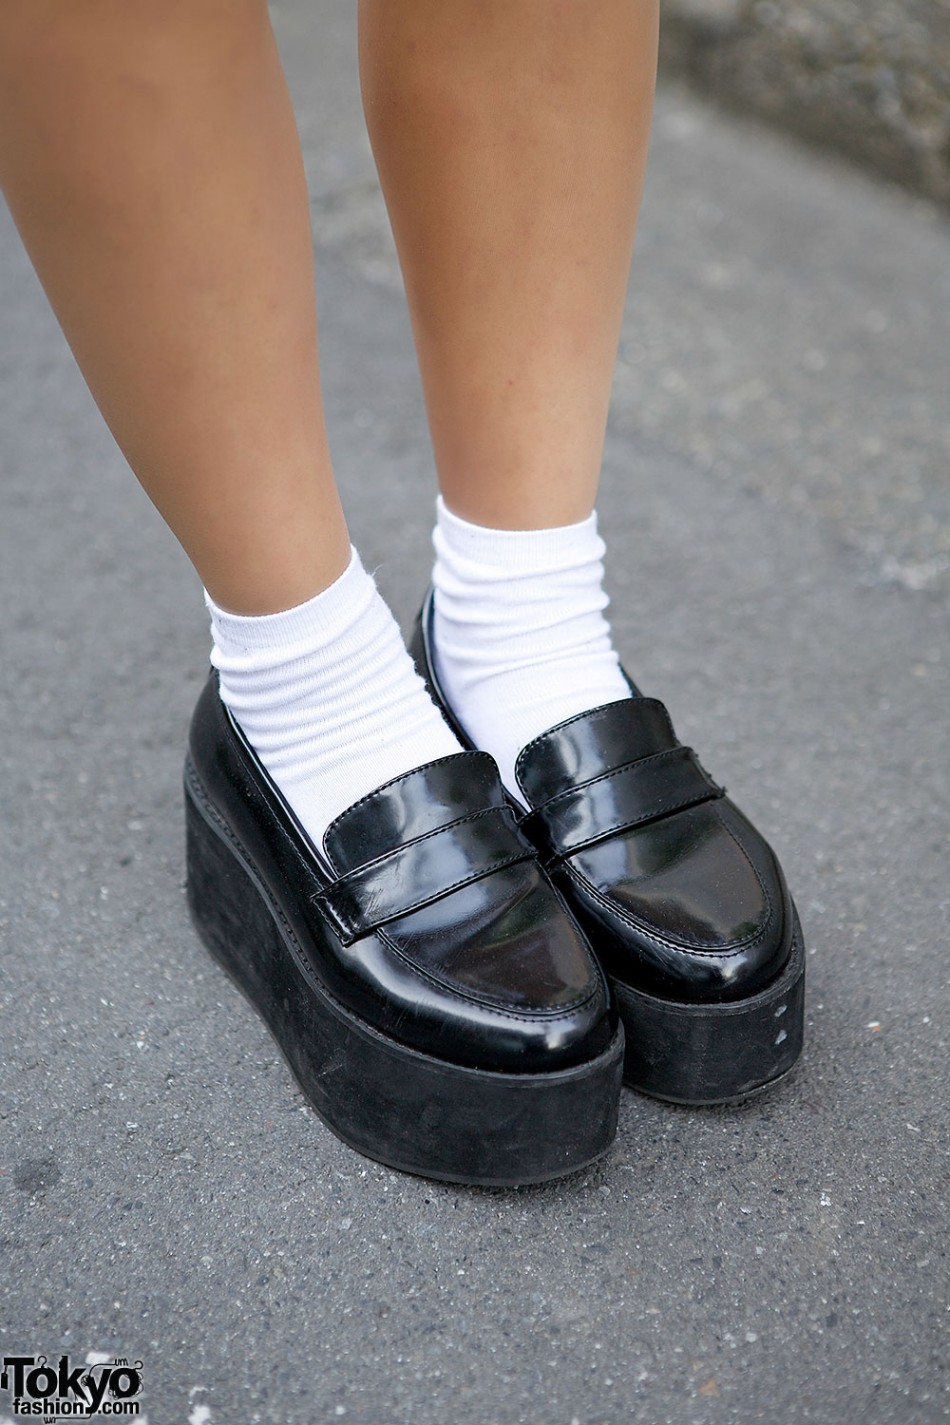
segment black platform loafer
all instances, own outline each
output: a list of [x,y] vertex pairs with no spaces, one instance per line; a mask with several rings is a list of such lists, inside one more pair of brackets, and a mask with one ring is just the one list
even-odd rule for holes
[[196,927],[216,959],[227,969],[269,1025],[309,1101],[336,1135],[358,1151],[398,1169],[446,1180],[492,1186],[539,1182],[582,1167],[605,1151],[615,1134],[623,1060],[623,1034],[601,970],[577,925],[538,864],[536,851],[518,830],[492,759],[481,752],[459,752],[409,772],[361,799],[331,823],[321,852],[313,846],[220,699],[216,674],[212,673],[195,708],[185,769],[188,900]]
[[[625,1079],[632,1087],[658,1098],[695,1105],[739,1100],[771,1084],[789,1072],[802,1050],[805,953],[799,921],[776,856],[758,832],[704,770],[693,751],[678,742],[663,703],[643,697],[631,683],[632,697],[595,708],[553,727],[521,750],[515,772],[525,805],[514,803],[521,829],[538,849],[542,863],[580,922],[609,977],[625,1028]],[[439,686],[431,650],[431,592],[417,623],[411,651],[433,697],[464,745],[471,745]]]

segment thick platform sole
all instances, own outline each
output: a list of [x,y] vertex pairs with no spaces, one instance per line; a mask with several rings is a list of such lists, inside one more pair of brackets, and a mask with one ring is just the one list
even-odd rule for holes
[[805,959],[801,928],[796,915],[792,954],[779,979],[754,996],[732,1003],[695,1005],[662,1000],[611,980],[625,1030],[624,1082],[641,1093],[669,1102],[698,1106],[737,1102],[772,1086],[790,1072],[801,1054],[803,1044]]
[[515,1186],[546,1181],[587,1166],[607,1150],[615,1136],[623,1067],[623,1028],[605,1052],[587,1064],[542,1074],[499,1073],[441,1061],[386,1037],[329,996],[301,967],[289,927],[237,842],[222,828],[191,767],[186,763],[187,896],[192,919],[207,948],[265,1020],[310,1104],[335,1135],[357,1152],[399,1170],[440,1180],[486,1186]]

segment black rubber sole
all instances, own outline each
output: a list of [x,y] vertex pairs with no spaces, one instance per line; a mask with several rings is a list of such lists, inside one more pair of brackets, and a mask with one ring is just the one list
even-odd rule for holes
[[624,1082],[641,1093],[669,1102],[697,1106],[738,1102],[770,1087],[791,1072],[803,1049],[805,957],[801,928],[796,915],[792,953],[779,979],[754,996],[734,1003],[695,1005],[662,1000],[611,980],[625,1030]]
[[265,1020],[309,1102],[332,1132],[353,1149],[392,1168],[439,1180],[485,1186],[515,1186],[546,1181],[585,1167],[606,1151],[615,1137],[623,1068],[623,1028],[605,1052],[587,1064],[542,1074],[499,1073],[441,1061],[386,1037],[329,996],[300,965],[289,926],[236,843],[222,834],[191,767],[186,763],[187,895],[192,919],[207,948]]

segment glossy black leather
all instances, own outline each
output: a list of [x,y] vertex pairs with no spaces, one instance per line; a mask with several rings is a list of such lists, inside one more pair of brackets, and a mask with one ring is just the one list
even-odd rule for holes
[[[679,743],[663,703],[641,696],[631,683],[631,698],[601,706],[550,729],[522,750],[515,767],[522,798],[520,827],[538,848],[549,875],[579,919],[609,976],[635,989],[681,1003],[734,1002],[758,992],[778,976],[791,955],[794,913],[779,863],[768,844],[704,770],[693,752]],[[412,651],[418,667],[463,745],[471,744],[439,685],[431,652],[431,592],[417,624]]]
[[277,909],[291,954],[332,996],[385,1036],[449,1062],[502,1071],[535,1073],[585,1062],[605,1050],[617,1029],[602,973],[577,925],[539,867],[535,851],[519,832],[492,759],[481,752],[461,752],[416,769],[374,791],[338,816],[325,835],[322,851],[312,845],[220,700],[213,671],[195,709],[191,727],[189,777],[194,777],[204,811],[237,850]]

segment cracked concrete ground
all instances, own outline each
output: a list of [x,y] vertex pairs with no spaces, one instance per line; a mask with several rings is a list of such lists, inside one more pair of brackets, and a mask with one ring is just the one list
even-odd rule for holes
[[[184,913],[180,771],[187,717],[206,670],[207,632],[197,579],[110,443],[5,216],[0,221],[0,583],[3,599],[0,782],[0,1342],[4,1353],[114,1353],[143,1361],[143,1409],[150,1425],[300,1425],[339,1420],[367,1425],[692,1425],[763,1421],[927,1425],[950,1416],[948,1228],[948,724],[950,231],[930,208],[663,89],[617,379],[600,510],[609,539],[614,629],[627,664],[780,851],[803,915],[809,949],[808,1049],[799,1073],[771,1095],[737,1109],[677,1110],[625,1093],[616,1147],[597,1167],[553,1186],[513,1192],[457,1189],[400,1176],[348,1152],[311,1114],[260,1021],[205,956]],[[407,623],[427,578],[433,481],[404,304],[359,113],[350,6],[283,0],[273,8],[294,85],[312,189],[330,430],[355,539]]]

